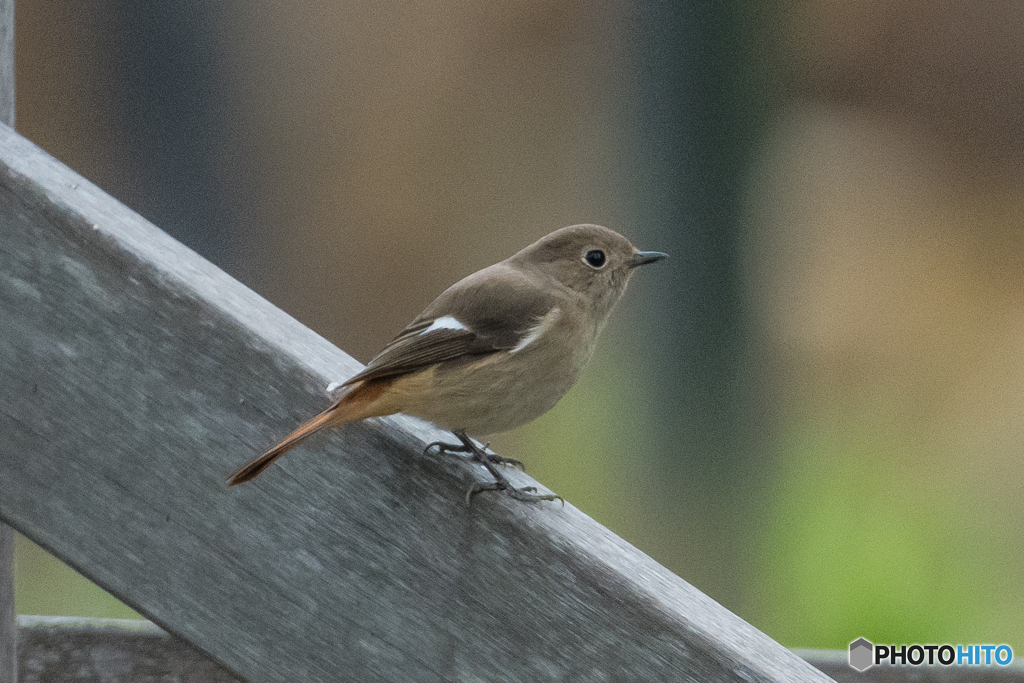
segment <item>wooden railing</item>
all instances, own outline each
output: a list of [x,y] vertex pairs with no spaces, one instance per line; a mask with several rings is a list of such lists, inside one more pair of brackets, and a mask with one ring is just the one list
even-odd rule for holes
[[256,681],[377,680],[647,680],[826,680],[820,673],[570,505],[525,505],[503,496],[480,497],[467,507],[463,493],[477,469],[459,461],[422,455],[425,443],[444,435],[404,417],[357,424],[311,443],[317,458],[293,456],[255,483],[229,491],[223,479],[232,468],[326,403],[325,384],[356,372],[359,364],[10,130],[0,127],[0,425],[0,517],[173,634],[193,644],[245,679]]

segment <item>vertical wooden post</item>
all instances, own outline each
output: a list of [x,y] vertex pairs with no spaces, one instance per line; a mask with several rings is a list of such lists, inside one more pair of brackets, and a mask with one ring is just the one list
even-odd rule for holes
[[[0,683],[17,683],[17,654],[16,641],[17,629],[14,600],[13,569],[13,530],[0,522]],[[0,0],[0,122],[13,128],[15,117],[14,64],[14,0]]]
[[14,0],[0,0],[0,122],[13,128],[15,124],[14,31]]

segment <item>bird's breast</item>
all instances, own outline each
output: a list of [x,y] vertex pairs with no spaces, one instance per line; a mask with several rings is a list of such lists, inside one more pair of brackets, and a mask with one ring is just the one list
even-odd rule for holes
[[562,320],[526,344],[513,349],[490,353],[475,359],[464,359],[432,367],[396,382],[394,389],[401,392],[405,386],[402,412],[420,416],[448,429],[463,429],[473,435],[481,436],[513,429],[529,422],[551,409],[574,384],[593,352],[593,335],[574,326],[571,320]]

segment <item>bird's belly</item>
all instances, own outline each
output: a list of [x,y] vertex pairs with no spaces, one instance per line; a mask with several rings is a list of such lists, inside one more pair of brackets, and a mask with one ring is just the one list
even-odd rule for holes
[[[500,352],[459,366],[432,368],[404,379],[399,384],[412,383],[419,385],[406,394],[409,398],[401,411],[421,417],[448,429],[460,429],[477,436],[506,431],[524,425],[551,409],[575,382],[579,373],[573,362],[559,362],[545,365],[536,354]],[[413,396],[430,397],[425,400],[412,400]],[[529,372],[518,371],[524,367],[529,368]]]

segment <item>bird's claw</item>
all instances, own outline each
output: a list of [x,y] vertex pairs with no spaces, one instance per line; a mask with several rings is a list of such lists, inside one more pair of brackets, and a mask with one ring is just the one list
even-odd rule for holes
[[432,448],[438,448],[438,455],[469,453],[481,460],[485,459],[489,462],[496,465],[509,466],[515,467],[525,472],[525,466],[523,462],[516,459],[503,457],[492,452],[485,452],[490,445],[488,442],[482,449],[473,449],[463,444],[451,444],[440,441],[436,441],[428,444],[423,451],[425,455],[429,455]]
[[530,486],[516,489],[506,481],[497,481],[490,483],[476,483],[468,489],[466,496],[466,502],[469,506],[473,497],[479,493],[487,491],[504,491],[512,498],[522,502],[535,503],[559,500],[564,508],[565,499],[556,494],[538,494],[536,487]]
[[438,455],[447,454],[464,453],[471,452],[471,450],[462,444],[451,444],[440,441],[436,441],[428,444],[423,451],[425,455],[429,455],[432,448],[437,447],[438,451]]
[[439,441],[428,444],[424,450],[425,455],[435,446],[440,454],[470,454],[472,460],[483,465],[494,478],[495,482],[485,483],[476,483],[467,490],[466,501],[468,506],[476,494],[487,491],[504,491],[513,498],[522,502],[535,503],[545,501],[560,501],[564,507],[564,498],[555,494],[539,494],[534,486],[514,488],[505,477],[496,467],[497,465],[517,467],[525,472],[525,466],[521,461],[486,452],[489,443],[480,448],[461,430],[456,430],[452,433],[460,439],[461,444],[451,444]]
[[515,467],[525,472],[525,467],[524,463],[516,459],[503,457],[493,453],[485,453],[487,460],[493,464]]

